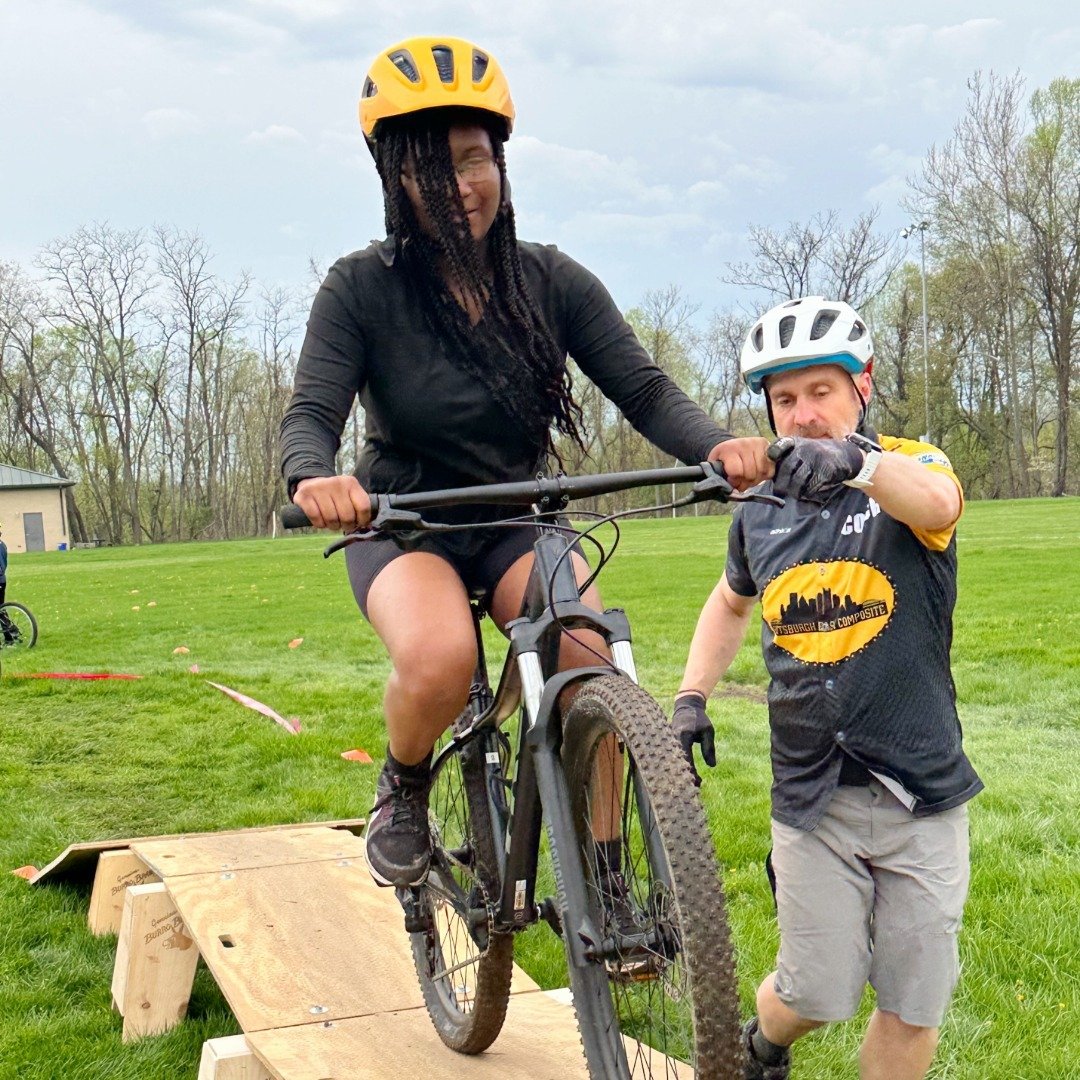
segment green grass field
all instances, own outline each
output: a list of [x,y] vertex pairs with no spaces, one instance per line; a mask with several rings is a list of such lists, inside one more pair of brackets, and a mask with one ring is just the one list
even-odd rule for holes
[[[5,662],[0,688],[0,1006],[0,1080],[195,1078],[202,1041],[239,1030],[210,976],[200,968],[187,1022],[165,1036],[125,1046],[109,999],[115,939],[93,939],[86,929],[87,894],[65,887],[35,889],[5,871],[51,861],[69,842],[364,815],[370,806],[377,768],[343,761],[339,753],[358,746],[382,757],[379,699],[387,668],[376,641],[354,608],[341,562],[321,559],[321,537],[57,553],[13,558],[8,595],[32,606],[42,626],[38,648]],[[963,974],[932,1076],[960,1080],[1042,1080],[1080,1076],[1080,563],[1080,500],[971,504],[962,523],[954,666],[968,751],[988,788],[972,805],[973,879],[962,944]],[[762,862],[768,847],[768,733],[760,692],[765,680],[755,626],[728,677],[740,690],[712,703],[721,761],[703,785],[714,838],[725,868],[745,1009],[775,954],[776,930]],[[726,520],[713,518],[628,523],[620,551],[601,582],[605,599],[629,610],[641,680],[668,707],[699,608],[722,569]],[[796,1050],[795,1076],[822,1080],[856,1076],[855,1053],[870,1005],[869,995],[859,1018],[805,1039]],[[518,962],[546,986],[562,982],[561,948],[545,926],[528,932],[518,943]],[[297,738],[207,686],[210,679],[246,692],[303,724]],[[139,682],[60,682],[18,679],[31,671],[107,671],[142,674]]]

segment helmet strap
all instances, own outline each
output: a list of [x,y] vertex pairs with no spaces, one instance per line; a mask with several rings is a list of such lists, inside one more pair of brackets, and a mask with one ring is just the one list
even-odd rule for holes
[[770,427],[774,435],[778,434],[775,423],[770,395],[767,387],[763,384],[762,388],[764,393],[766,405],[767,414]]

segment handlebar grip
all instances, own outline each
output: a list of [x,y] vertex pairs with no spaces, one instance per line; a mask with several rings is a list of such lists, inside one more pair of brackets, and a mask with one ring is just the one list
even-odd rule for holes
[[288,529],[293,529],[307,527],[311,525],[310,520],[301,508],[293,503],[290,503],[281,508],[279,515],[283,528]]
[[[311,526],[311,521],[300,507],[290,502],[279,510],[279,516],[284,529],[297,529]],[[378,515],[380,507],[380,499],[386,499],[388,496],[368,493],[371,510],[371,521]]]

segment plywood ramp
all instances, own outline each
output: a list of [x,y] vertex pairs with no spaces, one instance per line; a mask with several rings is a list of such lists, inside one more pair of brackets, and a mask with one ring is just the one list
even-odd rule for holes
[[488,1051],[478,1056],[464,1056],[447,1049],[436,1036],[425,1009],[384,1013],[325,1025],[315,1024],[248,1034],[247,1041],[275,1080],[401,1080],[424,1076],[474,1080],[587,1080],[588,1075],[572,1009],[536,991],[512,996],[502,1034]]
[[[401,1080],[422,1075],[509,1080],[557,1080],[587,1076],[573,1009],[542,992],[524,972],[514,967],[511,1001],[502,1034],[486,1053],[471,1058],[453,1053],[440,1042],[424,1008],[401,910],[392,890],[376,888],[367,870],[361,840],[348,823],[131,840],[127,846],[137,865],[116,867],[125,886],[140,878],[139,864],[162,882],[127,887],[114,987],[122,990],[125,1039],[161,1028],[131,1019],[161,997],[168,1027],[182,1020],[196,954],[206,962],[243,1030],[246,1043],[218,1039],[204,1052],[200,1078],[259,1080]],[[190,964],[159,994],[154,980],[139,973],[162,963],[153,951],[182,939],[198,948],[182,950]],[[654,1076],[673,1075],[658,1054]],[[151,929],[132,930],[139,918]]]
[[278,825],[236,830],[223,833],[202,833],[152,837],[112,839],[71,844],[58,856],[29,879],[31,885],[48,885],[60,883],[83,885],[93,880],[100,856],[103,852],[127,849],[133,845],[143,842],[179,839],[189,840],[204,836],[252,835],[269,831],[284,831],[309,828],[314,825],[337,830],[345,830],[360,834],[366,821],[362,817],[321,822]]

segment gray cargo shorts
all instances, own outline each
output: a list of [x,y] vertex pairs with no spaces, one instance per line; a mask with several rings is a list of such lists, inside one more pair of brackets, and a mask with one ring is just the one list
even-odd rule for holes
[[868,786],[840,786],[820,823],[811,833],[772,820],[773,864],[777,879],[777,907],[781,940],[774,987],[781,1001],[804,1018],[824,1022],[844,1020],[856,1013],[867,981],[875,988],[878,1008],[895,1013],[907,1024],[923,1027],[940,1027],[959,975],[957,938],[969,884],[968,818],[966,804],[928,817],[916,818],[876,780]]

